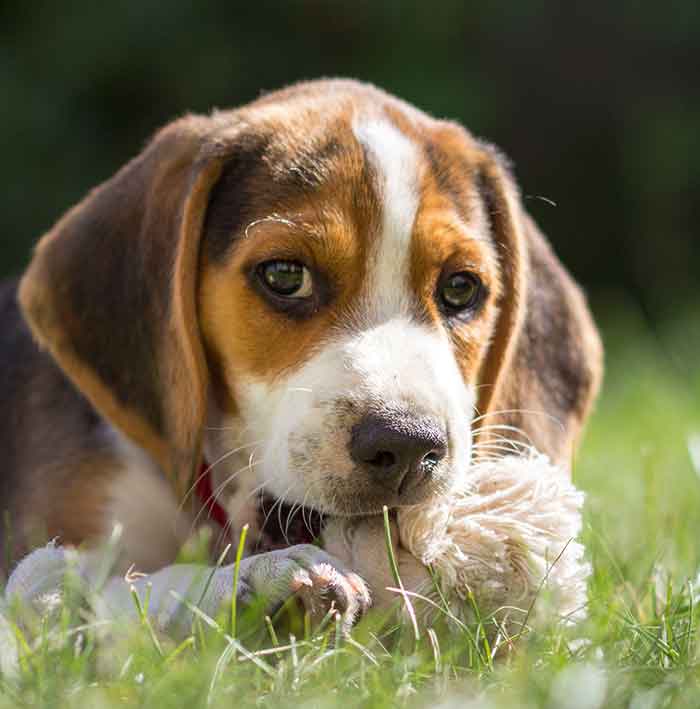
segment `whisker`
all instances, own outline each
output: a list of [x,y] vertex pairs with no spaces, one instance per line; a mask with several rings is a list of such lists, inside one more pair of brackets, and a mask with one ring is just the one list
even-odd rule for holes
[[[194,528],[202,513],[212,502],[217,502],[225,487],[233,481],[239,474],[245,470],[251,470],[254,465],[264,461],[254,462],[255,450],[253,450],[249,456],[247,465],[235,471],[225,479],[222,483],[212,490],[212,493],[204,503],[195,517],[191,528]],[[262,441],[258,441],[251,444],[237,448],[227,454],[211,465],[199,476],[198,480],[205,475],[217,464],[221,462],[227,457],[233,453],[261,442]]]
[[[246,502],[260,493],[273,481],[274,477],[272,477],[266,479],[258,485],[255,486],[242,500]],[[229,518],[219,537],[219,542],[227,536],[231,534],[236,520]],[[255,464],[262,462],[257,460]]]
[[264,461],[264,457],[260,460],[254,461],[256,451],[254,449],[250,454],[246,466],[240,469],[227,478],[221,484],[218,489],[222,488],[233,480],[236,475],[240,474],[244,470],[252,470],[253,466],[261,463]]
[[284,500],[291,489],[292,485],[286,490],[277,507],[278,520],[283,536],[285,543],[291,546],[292,544],[289,538],[289,528],[295,516],[301,512],[303,524],[310,535],[314,536],[314,530],[310,523],[306,518],[306,501],[313,490],[315,486],[322,484],[323,478],[311,481],[306,487],[304,496],[301,502],[294,502],[290,507],[284,527],[282,526],[281,511],[285,504]]
[[523,451],[531,451],[533,447],[532,445],[523,441],[506,437],[501,435],[494,435],[484,440],[478,440],[473,443],[474,447],[484,446],[494,444],[504,444]]
[[269,511],[266,515],[262,525],[261,526],[261,533],[263,532],[268,522],[276,507],[279,507],[283,502],[287,495],[292,489],[293,485],[290,485],[281,496],[277,498]]
[[[214,467],[218,465],[222,462],[227,459],[232,455],[245,449],[263,443],[263,439],[259,439],[259,440],[240,446],[231,450],[224,454],[219,458],[209,465],[205,472],[209,473]],[[249,460],[253,457],[254,451]]]
[[543,416],[548,418],[559,426],[564,429],[562,421],[555,416],[548,412],[542,410],[520,409],[517,408],[513,409],[505,409],[486,412],[472,419],[472,424],[473,424],[488,417],[509,414],[523,414]]
[[[218,486],[214,492],[217,497],[215,499],[222,493],[224,488],[238,475],[245,470],[252,471],[253,466],[264,462],[264,458],[258,461],[254,461],[255,453],[254,449],[250,454],[247,465],[235,472],[227,478]],[[222,532],[224,536],[228,534],[232,528],[234,521],[229,518]],[[256,491],[264,486],[271,478],[254,488],[253,492],[245,496],[244,503]]]
[[309,533],[313,537],[314,531],[306,515],[307,508],[306,505],[306,501],[308,497],[310,492],[310,487],[305,494],[303,500],[301,510],[302,521],[305,528]]
[[288,534],[290,525],[292,520],[295,515],[299,510],[303,509],[302,504],[298,503],[294,503],[290,508],[288,513],[287,518],[283,532],[283,537],[286,543],[290,545]]
[[261,464],[264,460],[258,460],[239,469],[226,478],[222,483],[212,490],[212,493],[204,500],[200,509],[195,516],[192,525],[192,530],[204,511],[211,507],[213,503],[217,503],[226,486],[236,478],[239,474],[245,470],[252,468],[252,466]]
[[486,425],[479,426],[472,428],[472,433],[488,432],[494,430],[502,430],[513,431],[522,434],[525,432],[520,428],[509,424],[484,424]]
[[499,457],[511,456],[520,452],[510,447],[502,446],[494,446],[483,449],[475,449],[475,454],[472,458],[482,460],[484,453],[496,455],[495,454],[499,453],[502,455]]
[[500,450],[505,450],[518,452],[522,450],[511,441],[504,441],[494,440],[475,444],[472,447],[473,450],[485,450],[489,449]]
[[[277,509],[277,517],[280,530],[284,529],[283,528],[282,519],[282,509],[284,505],[284,501],[292,486],[290,486],[285,492],[283,496],[280,500],[280,504],[278,504]],[[286,530],[283,530],[283,536],[285,543],[289,544],[289,540],[286,534]]]
[[472,429],[472,433],[475,435],[493,430],[511,431],[525,438],[532,447],[535,447],[532,439],[527,432],[520,428],[515,426],[504,424],[493,424],[490,425],[479,427]]
[[[302,520],[307,531],[313,536],[314,530],[310,523],[306,517],[306,511],[307,509],[306,502],[315,485],[319,485],[323,483],[323,478],[312,481],[308,486],[302,502],[301,513],[302,511]],[[319,521],[322,527],[323,518],[323,514],[320,510],[316,510],[319,515]]]
[[180,512],[183,508],[185,503],[189,497],[194,491],[198,483],[211,472],[215,466],[219,464],[234,454],[252,446],[258,445],[264,441],[258,440],[240,446],[229,451],[216,460],[199,473],[192,484],[188,489],[179,507]]
[[274,479],[271,477],[264,481],[260,484],[253,488],[244,499],[246,500],[252,497],[256,494],[264,490],[268,483]]

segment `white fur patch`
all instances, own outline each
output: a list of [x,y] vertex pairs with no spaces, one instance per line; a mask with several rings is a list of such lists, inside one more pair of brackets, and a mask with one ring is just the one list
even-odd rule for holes
[[[254,430],[265,441],[260,445],[256,477],[270,492],[289,501],[320,506],[325,510],[332,506],[332,491],[324,487],[323,477],[329,474],[352,479],[354,467],[347,448],[351,428],[371,405],[401,406],[410,414],[427,415],[445,423],[450,439],[450,463],[455,481],[468,470],[471,449],[470,422],[475,401],[475,392],[464,384],[447,336],[438,331],[415,323],[409,318],[395,317],[382,324],[342,337],[326,346],[296,372],[276,383],[239,379],[236,396],[247,430]],[[352,416],[343,408],[349,403],[354,407]]]
[[412,300],[409,288],[410,248],[414,224],[419,202],[419,156],[417,148],[409,139],[387,120],[372,119],[365,121],[357,121],[353,129],[358,140],[365,148],[376,172],[382,212],[381,232],[378,236],[376,250],[371,257],[372,261],[368,285],[370,316],[376,322],[393,315],[408,313]]
[[122,530],[119,545],[121,550],[120,565],[126,569],[133,564],[138,571],[151,571],[173,561],[192,528],[172,489],[155,463],[140,449],[115,430],[112,430],[114,445],[124,463],[124,471],[114,479],[110,496],[110,508],[107,519],[106,539],[110,536],[115,525],[121,526]]

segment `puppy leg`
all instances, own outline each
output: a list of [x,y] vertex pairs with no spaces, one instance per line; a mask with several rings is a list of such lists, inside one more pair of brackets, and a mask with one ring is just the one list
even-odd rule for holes
[[[83,578],[85,589],[100,616],[111,618],[134,616],[136,612],[132,595],[134,590],[142,597],[149,596],[148,612],[157,629],[176,636],[188,631],[193,615],[180,599],[185,598],[208,614],[215,615],[233,592],[234,569],[232,565],[216,569],[194,565],[178,565],[168,566],[154,574],[128,579],[114,576],[104,587],[99,581],[100,553],[67,551],[59,547],[43,547],[24,559],[12,574],[7,589],[7,600],[15,598],[32,606],[42,615],[55,607],[63,591],[63,576],[71,567]],[[362,579],[324,551],[312,545],[297,545],[287,549],[274,551],[245,558],[240,564],[237,597],[241,604],[246,604],[259,596],[265,598],[268,612],[273,612],[292,596],[298,597],[315,622],[320,621],[330,609],[336,609],[340,615],[342,631],[348,632],[354,623],[370,607],[370,596],[367,587]]]
[[[362,579],[324,551],[312,545],[298,545],[286,549],[273,551],[245,558],[241,561],[237,591],[237,599],[242,606],[259,597],[265,598],[267,612],[274,613],[289,597],[297,596],[316,624],[329,610],[334,609],[340,614],[342,630],[347,633],[354,623],[370,607],[370,597],[367,587]],[[187,598],[205,613],[215,615],[230,598],[233,591],[234,569],[232,565],[215,569],[193,565],[174,565],[129,583],[120,578],[113,578],[102,595],[108,615],[133,614],[132,587],[143,597],[149,585],[149,611],[157,627],[171,635],[177,635],[188,628],[192,618],[188,609],[182,605],[180,598]]]

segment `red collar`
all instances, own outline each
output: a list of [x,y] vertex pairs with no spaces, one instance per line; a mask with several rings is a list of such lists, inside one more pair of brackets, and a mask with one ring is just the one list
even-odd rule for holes
[[195,484],[195,489],[204,510],[206,510],[209,518],[215,522],[224,530],[228,530],[229,520],[228,515],[226,511],[216,498],[213,487],[211,473],[212,466],[208,465],[205,460],[200,466],[197,478]]

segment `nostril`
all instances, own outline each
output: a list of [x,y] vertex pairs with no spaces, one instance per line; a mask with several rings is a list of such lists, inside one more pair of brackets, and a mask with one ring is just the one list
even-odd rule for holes
[[369,464],[378,468],[383,468],[388,469],[395,465],[396,461],[396,457],[391,451],[379,451],[373,458],[367,461]]
[[431,471],[437,466],[440,461],[444,456],[444,454],[440,454],[435,451],[431,451],[422,458],[421,465],[425,470]]

